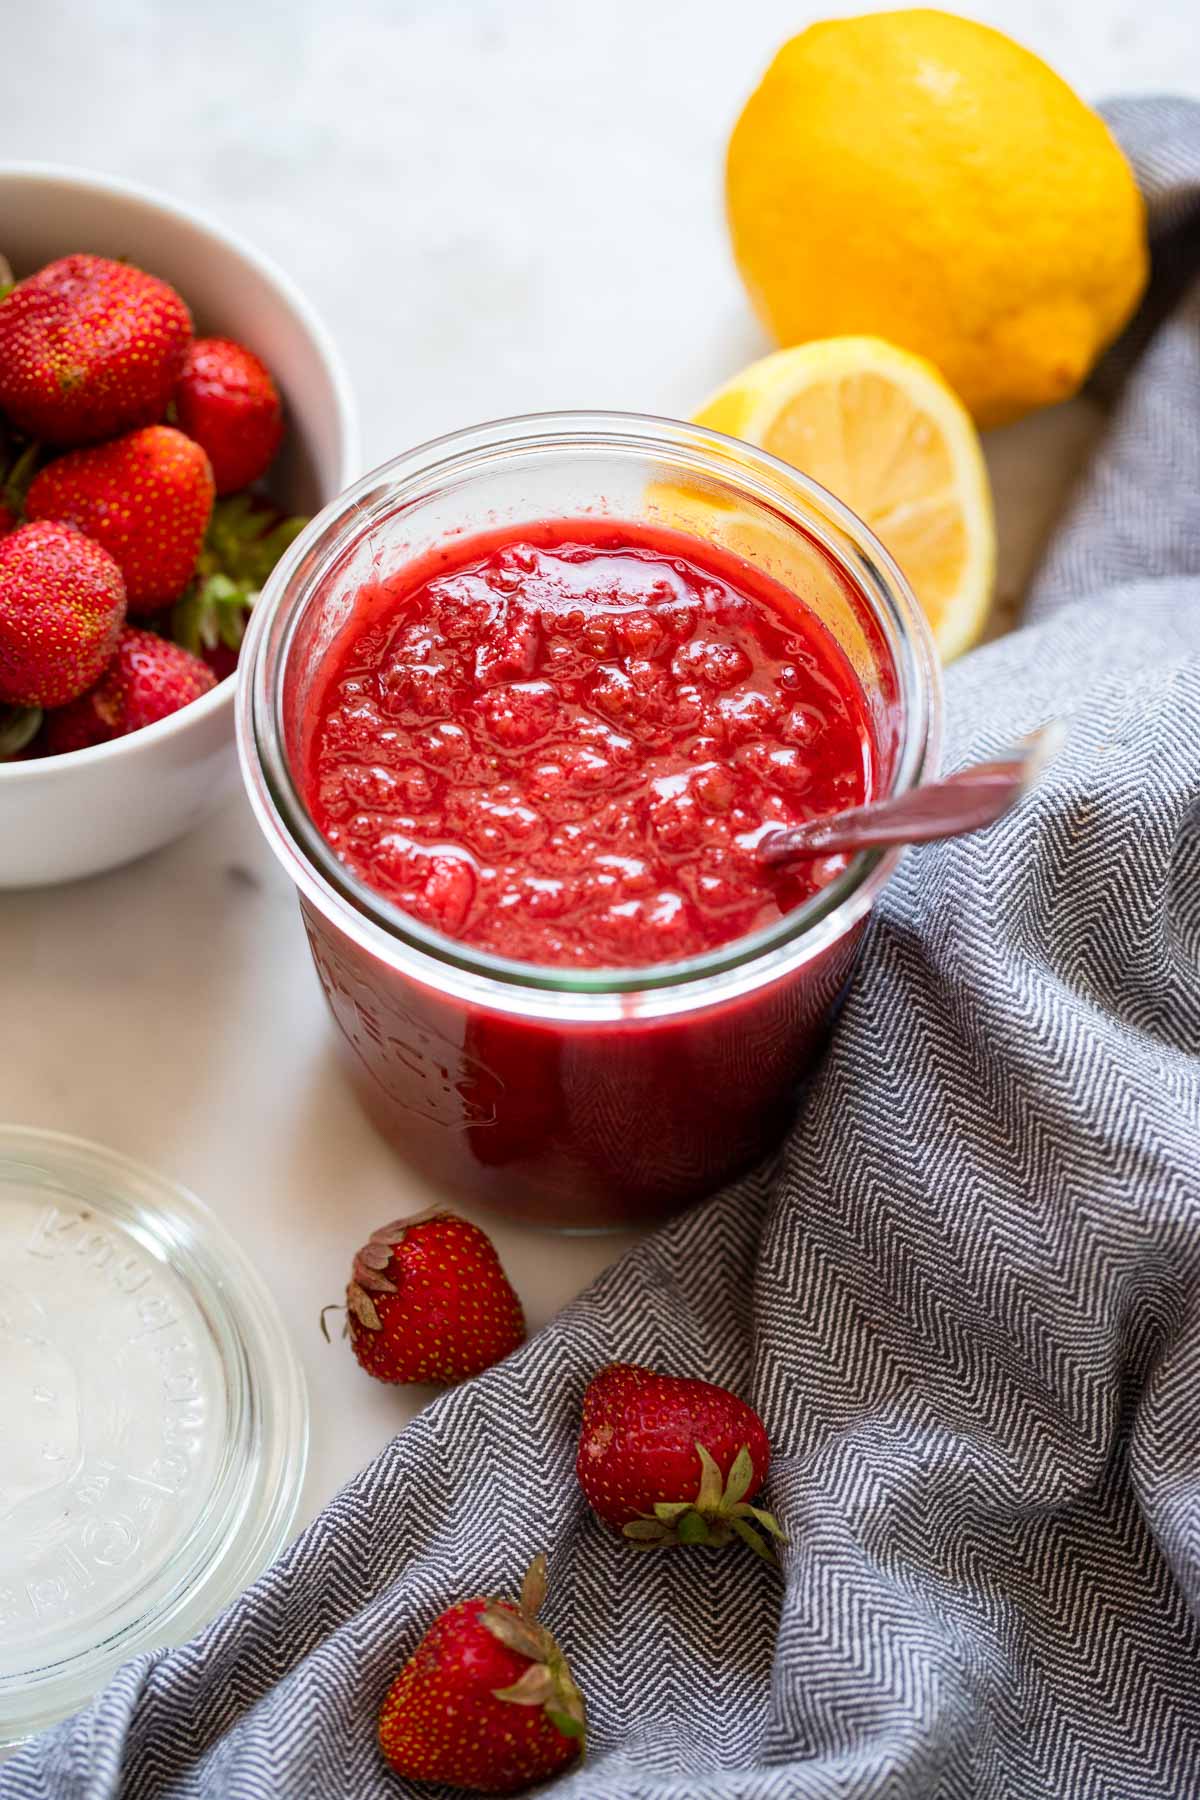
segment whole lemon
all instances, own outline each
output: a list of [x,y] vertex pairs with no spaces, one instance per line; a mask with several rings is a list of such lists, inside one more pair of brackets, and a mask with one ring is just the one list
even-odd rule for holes
[[1135,308],[1149,270],[1144,209],[1129,165],[1101,118],[1037,57],[994,29],[936,10],[907,10],[819,23],[784,44],[744,109],[728,146],[727,201],[735,255],[752,300],[768,328],[783,345],[843,334],[876,334],[934,361],[983,427],[998,424],[1071,395]]

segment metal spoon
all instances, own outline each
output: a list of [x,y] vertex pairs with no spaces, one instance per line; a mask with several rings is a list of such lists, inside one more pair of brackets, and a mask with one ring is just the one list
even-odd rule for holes
[[916,843],[965,835],[991,824],[1007,812],[1036,781],[1061,746],[1065,733],[1061,724],[1054,720],[1000,758],[974,765],[940,781],[835,814],[827,814],[763,837],[758,847],[760,858],[772,867],[823,854]]

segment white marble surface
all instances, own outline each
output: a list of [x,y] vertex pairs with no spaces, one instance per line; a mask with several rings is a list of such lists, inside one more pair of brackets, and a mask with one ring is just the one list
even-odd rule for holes
[[[727,258],[720,208],[720,164],[727,127],[777,42],[826,9],[784,0],[612,0],[586,7],[550,0],[392,0],[186,7],[150,0],[6,0],[0,7],[0,159],[39,159],[94,167],[161,187],[240,231],[282,264],[317,303],[342,347],[362,407],[366,456],[372,463],[429,434],[490,416],[566,404],[690,412],[713,384],[763,347]],[[427,1198],[364,1125],[335,1067],[292,896],[240,803],[175,848],[113,876],[54,891],[0,897],[0,1117],[96,1137],[187,1183],[220,1213],[272,1280],[306,1368],[313,1405],[312,1457],[303,1510],[309,1516],[428,1396],[379,1388],[316,1333],[319,1306],[339,1293],[351,1250],[374,1225]],[[975,11],[1036,47],[1086,94],[1171,88],[1200,95],[1200,44],[1191,0],[998,0]],[[1002,591],[1011,605],[1091,428],[1081,406],[1006,432],[990,445],[1004,536]],[[622,1240],[555,1240],[503,1227],[495,1235],[536,1326],[621,1249]]]

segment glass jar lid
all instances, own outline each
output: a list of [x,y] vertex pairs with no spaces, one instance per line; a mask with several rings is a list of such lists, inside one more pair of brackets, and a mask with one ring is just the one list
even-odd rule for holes
[[141,1651],[184,1640],[238,1594],[281,1549],[296,1515],[307,1452],[307,1405],[303,1380],[273,1299],[239,1247],[209,1211],[187,1192],[119,1155],[69,1136],[0,1126],[0,1746],[11,1745],[86,1703],[121,1662]]

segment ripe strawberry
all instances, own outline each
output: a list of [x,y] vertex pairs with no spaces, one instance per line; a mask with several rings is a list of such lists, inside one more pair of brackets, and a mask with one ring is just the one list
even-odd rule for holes
[[214,503],[212,473],[203,450],[182,433],[167,426],[150,426],[105,444],[69,453],[51,462],[34,477],[25,500],[28,519],[67,519],[104,546],[117,561],[125,580],[129,611],[143,615],[178,599],[193,576]]
[[244,346],[225,338],[195,339],[189,350],[174,399],[178,425],[204,448],[212,464],[217,494],[223,496],[249,486],[263,475],[280,448],[283,434],[282,402],[272,376],[258,357]]
[[379,1744],[386,1759],[400,1776],[486,1793],[511,1794],[554,1775],[583,1754],[587,1717],[583,1698],[552,1635],[537,1620],[546,1589],[546,1558],[539,1554],[526,1575],[519,1605],[480,1597],[463,1601],[439,1615],[388,1691],[379,1716]]
[[650,1549],[673,1543],[720,1545],[736,1533],[764,1560],[775,1560],[762,1530],[778,1540],[785,1537],[772,1515],[748,1503],[766,1478],[771,1453],[763,1424],[751,1407],[727,1389],[700,1380],[662,1376],[635,1364],[605,1366],[590,1382],[583,1398],[583,1422],[575,1470],[589,1503],[604,1521],[639,1548]]
[[119,568],[108,553],[70,525],[38,522],[17,528],[0,539],[0,702],[23,707],[58,706],[74,699],[96,681],[115,651],[125,614],[125,592]]
[[75,254],[52,263],[16,285],[0,302],[0,408],[28,436],[66,445],[94,442],[163,417],[181,371],[193,330],[187,306],[168,284],[130,265],[91,255]]
[[348,1335],[360,1364],[373,1377],[391,1383],[455,1383],[475,1375],[502,1359],[524,1341],[526,1332],[522,1305],[506,1276],[492,1241],[478,1226],[436,1206],[409,1219],[396,1221],[376,1231],[357,1255],[346,1294]]
[[60,754],[125,736],[176,712],[216,686],[216,677],[203,661],[154,633],[128,627],[120,633],[115,656],[95,686],[68,705],[49,713],[44,727],[47,753]]

